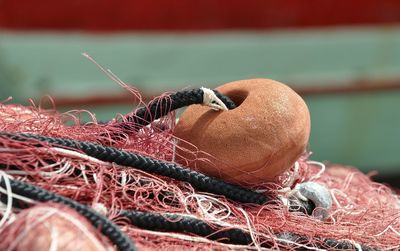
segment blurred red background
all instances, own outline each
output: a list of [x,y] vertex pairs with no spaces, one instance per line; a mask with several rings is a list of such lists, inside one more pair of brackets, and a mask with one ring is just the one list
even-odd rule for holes
[[128,0],[113,1],[105,0],[75,0],[65,1],[43,0],[39,1],[23,0],[0,0],[0,28],[13,29],[33,29],[46,30],[50,29],[99,31],[132,30],[208,30],[231,29],[260,29],[329,26],[346,25],[391,24],[400,23],[400,0],[361,0],[343,1],[329,0],[287,1],[271,0],[267,1],[259,0],[198,0],[158,0],[150,1]]

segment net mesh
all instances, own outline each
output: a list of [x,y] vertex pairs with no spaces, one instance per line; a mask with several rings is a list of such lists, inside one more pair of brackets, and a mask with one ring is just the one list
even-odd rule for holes
[[[322,239],[333,239],[372,247],[377,249],[388,250],[400,249],[400,198],[387,186],[371,181],[370,177],[351,167],[333,165],[326,167],[322,164],[311,161],[308,155],[303,156],[292,169],[280,177],[281,185],[269,183],[254,188],[278,199],[272,203],[261,205],[242,204],[227,200],[223,197],[196,191],[191,184],[102,161],[92,158],[77,150],[59,148],[45,144],[38,146],[36,141],[15,141],[5,137],[0,137],[0,167],[8,176],[31,183],[89,206],[116,222],[127,235],[132,238],[140,250],[186,250],[190,249],[203,250],[262,249],[264,242],[274,249],[292,250],[305,248],[314,249],[324,246]],[[47,136],[73,139],[99,143],[171,162],[175,160],[176,140],[173,135],[176,116],[174,112],[138,131],[122,130],[118,123],[127,122],[124,116],[118,116],[109,124],[98,123],[92,114],[92,121],[84,123],[80,118],[85,111],[75,111],[60,113],[54,109],[44,109],[34,104],[28,107],[3,103],[0,107],[0,131],[11,132],[28,132]],[[172,213],[195,217],[221,229],[238,228],[251,234],[253,243],[246,246],[227,244],[191,234],[179,233],[169,233],[140,229],[130,224],[118,215],[119,210],[138,210],[147,212]],[[290,212],[279,198],[288,196],[288,192],[282,192],[283,185],[291,187],[304,181],[312,181],[322,184],[328,189],[333,200],[333,207],[327,220],[323,221],[297,212]],[[1,211],[3,222],[0,226],[0,232],[8,241],[2,243],[3,247],[13,245],[13,241],[20,234],[22,221],[25,226],[32,224],[34,217],[23,211],[18,214],[14,211],[10,214],[6,204],[2,204]],[[139,93],[133,89],[128,90],[140,99]],[[192,145],[190,152],[201,152]],[[59,206],[50,204],[44,206],[56,208]],[[306,236],[306,240],[295,236]],[[203,161],[211,161],[205,157]],[[93,232],[98,231],[90,227]],[[169,97],[165,95],[159,98]]]

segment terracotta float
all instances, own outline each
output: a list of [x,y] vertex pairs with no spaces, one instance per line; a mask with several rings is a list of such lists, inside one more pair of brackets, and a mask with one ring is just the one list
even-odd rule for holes
[[[179,146],[183,147],[188,146],[187,142],[194,145],[200,150],[210,154],[217,160],[217,165],[211,165],[203,161],[195,161],[190,163],[191,167],[206,174],[220,177],[227,181],[240,184],[254,185],[275,180],[277,176],[288,170],[305,151],[308,143],[310,131],[310,115],[307,106],[301,97],[289,87],[279,82],[268,79],[252,79],[230,82],[215,89],[230,97],[236,103],[237,108],[227,111],[215,111],[207,107],[196,105],[191,106],[181,115],[174,134],[181,139]],[[178,156],[187,157],[186,152],[178,150]]]

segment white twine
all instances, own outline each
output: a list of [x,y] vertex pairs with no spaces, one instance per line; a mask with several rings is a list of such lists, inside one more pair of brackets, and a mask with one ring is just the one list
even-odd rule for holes
[[[57,166],[61,166],[58,170],[52,171],[39,171],[39,174],[43,177],[53,177],[57,175],[64,174],[71,170],[72,167],[70,161],[69,161],[65,158],[64,158],[58,163],[57,163],[46,165],[42,167],[41,166],[41,170],[52,168]],[[29,171],[15,170],[6,170],[8,171],[4,171],[9,175],[30,175],[31,172]],[[61,164],[59,163],[63,163],[62,167],[61,165]]]
[[227,111],[228,109],[224,103],[217,97],[213,90],[212,90],[208,88],[202,87],[200,88],[203,92],[203,105],[205,105],[211,107],[213,110],[218,111],[222,110]]
[[5,189],[1,187],[0,188],[0,193],[5,194],[7,197],[7,204],[0,203],[1,207],[0,208],[1,213],[3,216],[0,221],[0,232],[4,229],[3,227],[7,221],[12,221],[14,215],[12,211],[12,204],[13,198],[17,199],[18,200],[33,204],[37,203],[31,199],[25,197],[17,194],[13,194],[11,187],[10,180],[13,177],[8,176],[5,172],[1,171],[0,172],[0,182],[3,178],[6,187]]
[[304,250],[313,250],[322,251],[326,251],[326,249],[316,248],[317,247],[308,246],[303,244],[297,243],[293,241],[279,238],[273,238],[279,241],[291,244],[301,248],[304,248]]
[[106,206],[102,203],[93,203],[92,208],[97,212],[102,215],[106,216],[108,212],[108,210]]
[[74,151],[62,148],[54,147],[53,147],[48,150],[51,150],[53,152],[61,154],[68,157],[74,157],[78,158],[91,162],[101,165],[109,167],[112,167],[112,164],[107,162],[102,161],[96,158]]
[[315,165],[319,167],[320,167],[320,171],[309,179],[309,181],[310,181],[320,178],[323,173],[324,173],[326,168],[325,164],[324,164],[321,162],[309,160],[308,162],[307,160],[307,164]]
[[[46,177],[54,177],[55,175],[64,174],[71,170],[72,167],[70,161],[68,161],[64,158],[59,162],[65,164],[59,169],[55,171],[48,172],[42,171],[40,173],[41,176]],[[49,167],[50,166],[44,166],[45,169]]]
[[[7,195],[7,202],[6,207],[4,212],[2,212],[3,216],[1,220],[0,221],[0,230],[7,221],[11,215],[12,213],[12,194],[11,185],[8,176],[2,171],[0,171],[0,180],[1,182],[4,178],[5,187],[6,186],[5,194]],[[5,193],[2,191],[1,191],[1,192]]]
[[349,242],[353,244],[357,251],[363,251],[362,246],[358,243],[352,240],[348,240],[351,241]]
[[[49,249],[49,251],[56,251],[58,250],[59,242],[59,238],[60,234],[57,228],[52,225],[50,227],[51,234],[50,235],[51,241]],[[49,222],[45,222],[46,226],[48,223]]]
[[380,236],[382,235],[389,230],[390,230],[396,234],[396,235],[400,236],[400,232],[392,227],[392,225],[389,225],[389,226],[384,229],[384,230],[379,233],[374,235],[375,236]]
[[297,160],[294,164],[293,172],[291,176],[290,174],[289,177],[283,182],[282,186],[285,187],[291,187],[293,185],[299,174],[300,165],[298,161]]
[[[188,201],[190,198],[194,198],[196,200],[197,204],[197,209],[200,214],[208,220],[213,221],[220,224],[225,224],[224,220],[230,217],[232,212],[231,211],[230,207],[221,202],[217,199],[210,196],[197,194],[192,194],[184,198],[184,202],[186,212],[191,215],[191,211],[188,207]],[[209,211],[217,205],[218,205],[223,208],[220,210]]]
[[255,233],[256,231],[252,225],[251,221],[248,215],[245,210],[241,209],[243,208],[238,208],[238,209],[244,216],[245,217],[247,226],[248,226],[248,230],[250,234],[251,238],[253,242],[253,243],[257,249],[257,250],[261,250],[261,247],[256,238]]
[[80,168],[81,170],[82,176],[85,182],[85,184],[89,185],[89,181],[87,177],[86,173],[85,169],[86,171],[86,166],[82,164],[80,164]]
[[121,186],[125,186],[127,183],[127,173],[125,171],[121,171]]
[[173,138],[172,141],[172,162],[175,162],[176,158],[176,151],[177,145],[179,141],[177,139]]

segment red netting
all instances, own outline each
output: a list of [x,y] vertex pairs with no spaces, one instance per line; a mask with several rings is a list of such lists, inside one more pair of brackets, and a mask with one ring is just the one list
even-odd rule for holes
[[83,250],[92,250],[103,251],[110,250],[111,246],[107,238],[101,235],[87,222],[85,218],[73,210],[64,206],[57,204],[45,203],[47,204],[41,204],[30,209],[23,210],[20,214],[1,231],[0,236],[1,240],[0,245],[0,250],[26,251],[27,250],[62,250],[66,251]]
[[[308,237],[311,244],[319,242],[324,238],[348,241],[381,249],[400,249],[400,201],[398,195],[384,185],[372,182],[369,177],[351,167],[331,166],[325,170],[320,164],[308,160],[308,155],[300,159],[292,170],[281,177],[282,183],[292,187],[296,183],[313,180],[327,187],[333,199],[333,207],[329,218],[325,221],[321,221],[311,216],[290,212],[278,199],[276,204],[269,203],[263,206],[242,204],[228,201],[222,197],[195,191],[190,184],[97,160],[75,150],[68,150],[46,145],[38,147],[36,142],[27,141],[23,142],[0,137],[0,163],[4,172],[13,177],[36,185],[90,206],[114,219],[133,240],[141,250],[156,250],[161,248],[167,250],[208,249],[219,250],[260,248],[263,242],[273,243],[273,248],[289,250],[301,249],[303,244],[278,239],[277,234],[289,232]],[[91,123],[83,123],[79,118],[79,112],[58,113],[54,109],[48,110],[33,106],[28,107],[0,104],[0,131],[13,132],[28,132],[47,136],[60,137],[95,142],[154,157],[161,160],[174,161],[174,137],[175,113],[171,114],[137,132],[133,131],[128,133],[116,125],[123,117],[110,124],[98,124],[93,116]],[[253,244],[245,247],[220,243],[196,236],[180,233],[167,233],[150,231],[136,228],[116,216],[120,209],[146,211],[162,213],[174,213],[193,216],[210,223],[220,225],[226,228],[240,228],[251,233]],[[8,222],[0,225],[0,232],[7,233],[5,238],[13,238],[17,235],[21,225],[18,221],[13,221],[8,217]],[[265,184],[256,189],[267,190],[269,194],[285,196],[279,185]],[[2,215],[8,215],[3,204]]]

